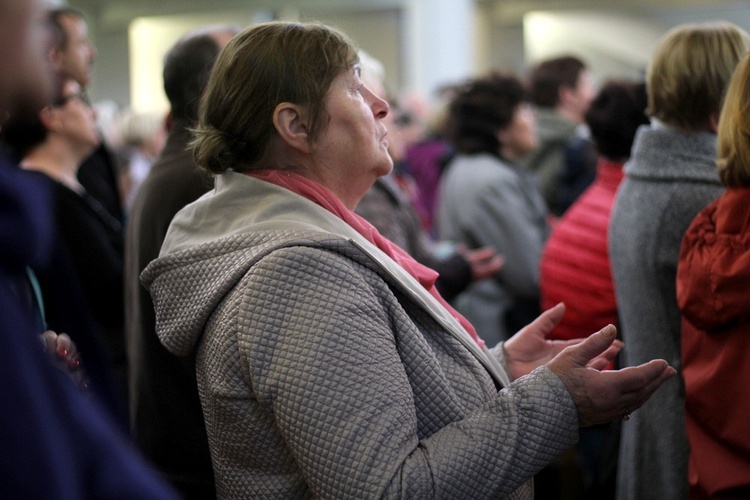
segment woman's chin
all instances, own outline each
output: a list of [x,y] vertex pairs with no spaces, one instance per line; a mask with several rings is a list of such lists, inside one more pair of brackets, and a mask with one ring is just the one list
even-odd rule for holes
[[391,161],[389,156],[389,161],[376,171],[378,177],[380,177],[388,175],[393,171],[393,164],[392,159]]

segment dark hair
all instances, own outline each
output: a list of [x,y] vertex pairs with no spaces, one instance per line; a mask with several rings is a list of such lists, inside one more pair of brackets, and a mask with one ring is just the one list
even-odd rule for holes
[[[41,121],[39,114],[43,108],[40,108],[34,112],[24,113],[16,115],[12,115],[8,121],[0,129],[0,140],[6,148],[6,152],[10,154],[15,161],[18,162],[36,147],[44,142],[48,136],[48,131]],[[61,102],[65,80],[55,76],[55,85],[54,95],[47,105],[54,106]]]
[[485,77],[471,80],[454,88],[455,95],[449,105],[445,125],[446,137],[451,141],[457,152],[466,154],[487,153],[498,155],[501,144],[496,133],[510,124],[517,108],[528,99],[521,80],[511,74],[493,73]]
[[163,76],[165,93],[170,103],[172,116],[177,120],[185,120],[192,125],[198,118],[198,110],[200,99],[206,87],[211,70],[221,49],[215,38],[209,32],[198,36],[189,36],[175,44],[167,54],[164,61]]
[[81,20],[85,20],[84,14],[80,11],[72,7],[62,6],[48,10],[48,19],[53,30],[53,47],[56,47],[60,50],[65,50],[69,41],[68,34],[61,22],[63,17],[69,17]]
[[647,103],[646,82],[610,81],[603,86],[591,104],[585,116],[585,120],[590,129],[592,137],[599,153],[603,156],[613,160],[629,158],[637,127],[649,123],[646,113]]
[[45,141],[48,132],[39,118],[38,114],[25,114],[21,116],[14,116],[5,124],[0,132],[0,139],[6,147],[8,152],[14,161],[19,162],[34,148]]
[[559,92],[561,87],[573,88],[577,86],[581,72],[585,70],[586,66],[583,61],[573,56],[564,56],[544,61],[537,65],[530,73],[529,80],[530,99],[533,104],[539,107],[554,108],[559,103]]
[[196,162],[210,173],[219,174],[231,169],[242,172],[256,168],[266,168],[264,161],[271,139],[275,133],[273,115],[276,106],[285,101],[306,108],[308,136],[313,141],[327,117],[324,111],[324,101],[333,80],[344,71],[353,67],[358,61],[357,48],[347,36],[337,30],[318,23],[268,22],[250,27],[234,37],[221,52],[215,64],[200,105],[198,125],[194,131],[196,138],[192,143]]

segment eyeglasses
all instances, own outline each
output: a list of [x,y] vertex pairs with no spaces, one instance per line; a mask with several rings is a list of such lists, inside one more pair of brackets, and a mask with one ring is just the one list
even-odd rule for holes
[[82,92],[65,95],[62,96],[53,103],[53,107],[63,107],[69,102],[74,100],[78,100],[88,107],[91,107],[91,102],[88,96]]

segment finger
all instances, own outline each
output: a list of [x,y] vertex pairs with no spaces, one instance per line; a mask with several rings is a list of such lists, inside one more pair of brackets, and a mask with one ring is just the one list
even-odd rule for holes
[[629,367],[603,374],[616,380],[612,383],[617,385],[619,389],[623,394],[628,393],[642,391],[646,388],[654,386],[657,388],[666,380],[672,377],[677,372],[664,360],[659,359],[634,367]]
[[56,344],[55,351],[60,358],[66,358],[71,356],[72,350],[72,341],[66,334],[61,334],[56,337]]
[[532,329],[543,334],[544,338],[560,321],[565,313],[565,307],[563,303],[558,303],[558,304],[542,313],[531,323],[522,329],[519,333],[523,332],[528,329]]
[[490,276],[496,273],[503,267],[504,263],[503,259],[499,257],[495,257],[488,261],[483,261],[475,263],[471,263],[472,271],[476,278],[485,278]]
[[68,357],[71,358],[75,357],[77,354],[77,350],[76,345],[70,337],[67,334],[63,333],[59,335],[58,342],[60,342],[67,348],[68,352]]
[[622,414],[629,414],[642,407],[661,386],[665,382],[674,376],[676,372],[673,367],[668,366],[657,377],[652,379],[643,387],[638,390],[623,395],[621,400],[622,406]]
[[499,255],[495,255],[489,262],[490,267],[495,268],[493,269],[500,270],[505,264],[505,259]]
[[578,345],[571,348],[572,358],[575,362],[581,366],[589,366],[590,362],[604,353],[613,345],[616,337],[616,328],[612,325],[608,325],[597,332],[591,335]]
[[619,353],[622,348],[623,344],[620,340],[615,340],[613,343],[606,351],[589,362],[588,367],[598,370],[602,370],[606,368],[610,363],[614,361],[616,357]]
[[487,261],[493,258],[496,253],[493,248],[489,247],[484,247],[477,249],[470,252],[472,260],[483,261]]
[[58,336],[56,332],[49,330],[43,332],[40,336],[44,346],[44,350],[48,352],[55,352],[56,348],[57,338]]

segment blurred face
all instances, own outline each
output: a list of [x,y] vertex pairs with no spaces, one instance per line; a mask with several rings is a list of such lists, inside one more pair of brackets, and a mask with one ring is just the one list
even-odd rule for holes
[[388,114],[389,108],[387,103],[367,88],[362,81],[358,66],[345,71],[334,79],[326,97],[324,114],[329,119],[314,142],[312,156],[316,175],[344,202],[347,207],[352,209],[378,177],[390,173],[393,163],[388,151],[387,129],[383,121]]
[[80,85],[75,80],[68,80],[64,85],[61,97],[51,109],[51,113],[55,114],[56,122],[60,126],[51,131],[66,139],[74,148],[90,152],[99,144],[99,134],[96,126],[95,113]]
[[577,84],[570,94],[569,99],[570,108],[580,123],[584,122],[585,114],[594,98],[596,94],[596,90],[589,71],[584,69],[580,74]]
[[50,31],[45,18],[44,10],[45,4],[40,0],[5,0],[0,3],[0,115],[9,112],[35,112],[43,107],[49,100],[53,90],[52,70],[47,58],[50,40]]
[[76,80],[80,85],[84,87],[88,86],[91,80],[96,51],[88,39],[88,27],[84,20],[70,16],[64,16],[60,19],[67,36],[67,43],[64,49],[53,56],[57,69],[63,74]]
[[502,157],[515,161],[520,159],[538,146],[538,138],[536,132],[536,126],[534,115],[530,105],[527,103],[523,103],[515,109],[511,123],[506,127],[498,132],[498,139],[501,144],[500,153]]

